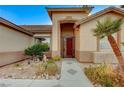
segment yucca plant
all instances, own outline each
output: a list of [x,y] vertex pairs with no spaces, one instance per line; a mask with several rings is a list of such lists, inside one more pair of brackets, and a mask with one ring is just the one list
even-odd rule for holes
[[121,68],[124,70],[124,60],[121,52],[115,39],[112,35],[115,33],[119,32],[121,30],[122,20],[123,19],[120,19],[112,20],[108,18],[102,22],[98,21],[97,20],[96,28],[92,31],[94,32],[94,36],[99,37],[97,38],[101,39],[105,37],[107,37],[109,42],[111,46],[113,51],[117,58],[119,63],[120,63]]

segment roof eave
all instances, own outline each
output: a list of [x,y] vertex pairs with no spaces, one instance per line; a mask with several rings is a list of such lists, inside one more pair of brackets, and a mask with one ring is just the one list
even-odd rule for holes
[[50,8],[46,7],[46,9],[51,19],[52,19],[52,12],[61,12],[59,11],[66,12],[74,12],[78,11],[87,13],[88,14],[91,12],[94,7],[80,8]]
[[30,36],[33,36],[33,33],[30,32],[19,26],[14,24],[14,23],[11,22],[1,17],[0,18],[0,23],[7,26],[17,30],[20,32]]
[[[95,18],[100,16],[106,13],[113,11],[120,13],[124,15],[124,10],[121,9],[116,7],[110,7],[108,8],[107,8],[92,15],[85,18],[81,20],[76,22],[74,26],[74,28],[75,28],[80,25]],[[99,14],[100,14],[100,15],[99,16]]]

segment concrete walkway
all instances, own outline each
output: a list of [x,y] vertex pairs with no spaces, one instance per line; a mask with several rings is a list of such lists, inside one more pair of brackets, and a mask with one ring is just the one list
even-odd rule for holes
[[92,86],[91,82],[90,82],[82,71],[78,63],[75,59],[63,59],[62,62],[61,78],[60,80],[30,80],[26,79],[28,80],[24,79],[0,79],[0,87],[92,87]]

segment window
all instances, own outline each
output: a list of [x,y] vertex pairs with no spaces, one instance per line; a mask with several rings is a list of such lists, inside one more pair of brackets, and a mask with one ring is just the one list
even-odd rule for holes
[[[100,51],[111,51],[112,49],[107,38],[108,37],[104,37],[106,38],[100,39],[99,48]],[[117,41],[117,34],[115,34],[113,35],[116,41]]]
[[51,37],[49,36],[42,36],[38,37],[35,37],[35,43],[47,43],[50,49],[51,49]]
[[109,43],[107,39],[107,37],[106,37],[100,40],[100,48],[101,52],[103,50],[110,50],[111,48]]

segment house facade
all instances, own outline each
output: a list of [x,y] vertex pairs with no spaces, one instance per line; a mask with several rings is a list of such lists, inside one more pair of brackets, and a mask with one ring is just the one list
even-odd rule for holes
[[[123,18],[124,20],[124,10],[114,7],[110,7],[92,15],[90,15],[90,13],[92,9],[92,7],[88,7],[90,8],[47,8],[47,11],[52,21],[52,25],[24,25],[18,26],[4,19],[0,18],[0,36],[0,42],[3,46],[0,46],[0,63],[4,63],[4,61],[5,61],[9,63],[16,61],[17,56],[14,56],[14,52],[12,55],[11,52],[15,51],[15,55],[17,51],[19,51],[23,52],[24,49],[28,46],[35,43],[40,42],[41,38],[45,38],[45,41],[42,41],[48,43],[50,48],[49,52],[45,54],[50,57],[59,56],[63,58],[75,58],[80,62],[85,62],[89,63],[97,62],[95,63],[104,62],[117,62],[117,60],[113,53],[111,48],[106,38],[99,40],[97,37],[93,36],[93,30],[96,26],[96,23],[99,19],[99,21],[103,21],[107,18],[109,18],[112,20],[118,19],[119,18]],[[124,51],[124,47],[120,43],[124,41],[124,24],[123,22],[121,29],[122,30],[114,35],[114,36],[122,52]],[[12,57],[13,59],[9,62],[8,62],[7,57]],[[11,29],[13,31],[8,31]],[[1,59],[6,58],[3,60]],[[5,55],[9,54],[8,55],[8,56]]]

